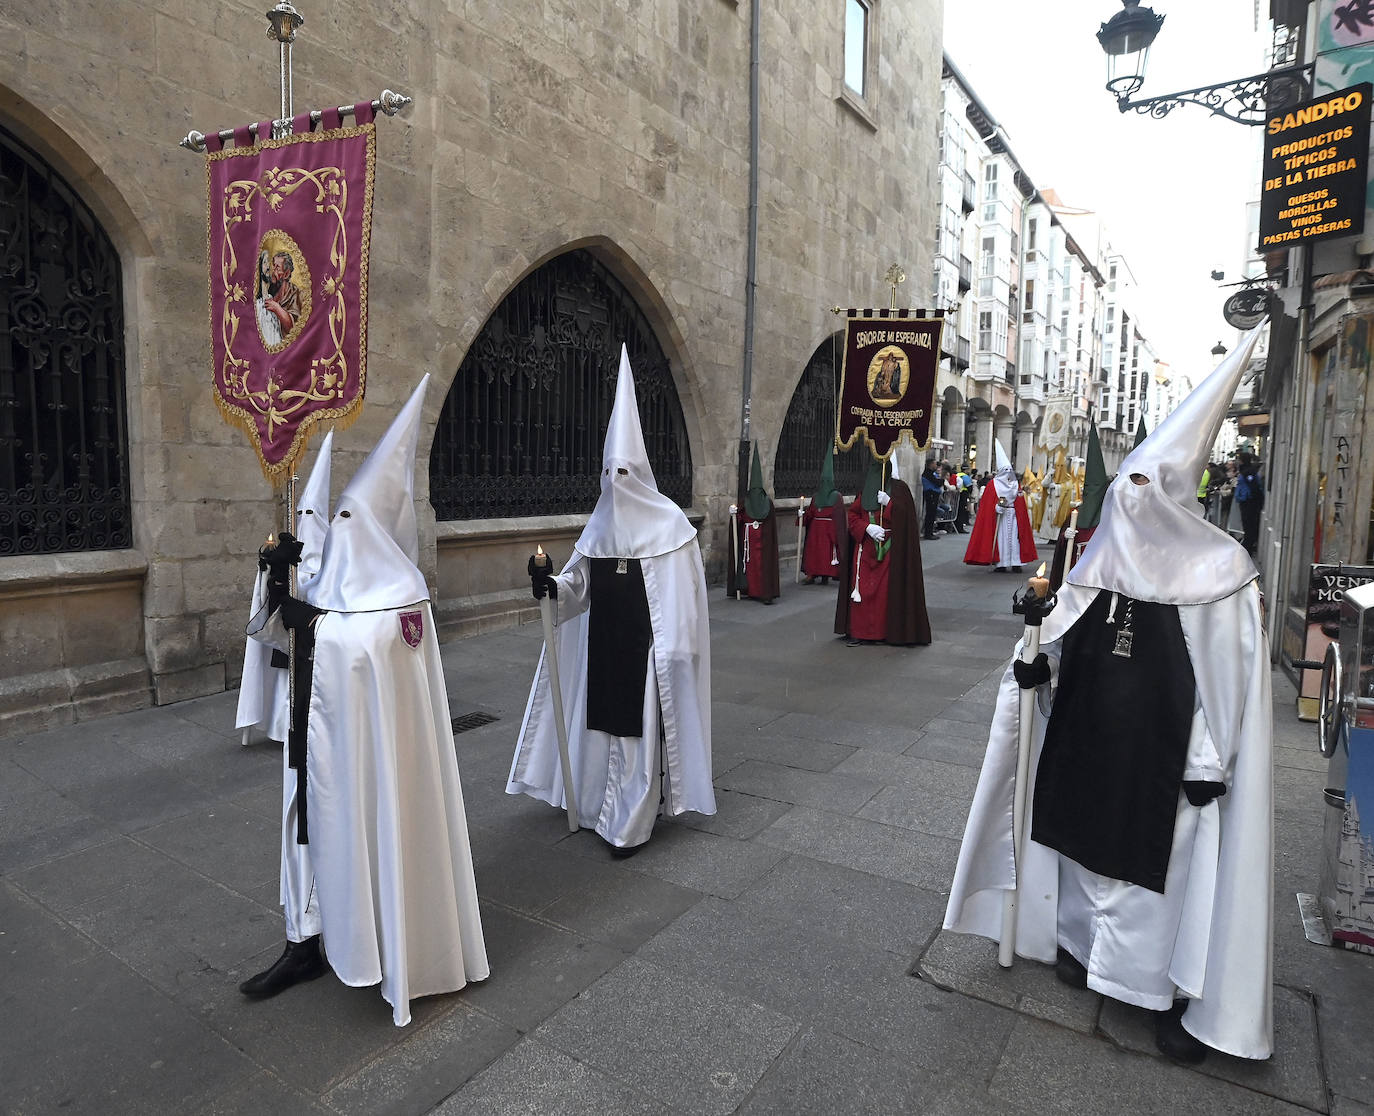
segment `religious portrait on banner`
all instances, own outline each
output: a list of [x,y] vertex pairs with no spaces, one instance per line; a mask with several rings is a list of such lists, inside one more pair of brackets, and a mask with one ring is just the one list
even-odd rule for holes
[[[366,300],[376,131],[367,105],[359,107],[357,126],[343,127],[336,110],[326,114],[319,130],[311,131],[308,113],[294,119],[292,135],[253,141],[247,128],[237,131],[232,149],[212,144],[207,166],[210,252],[210,297],[215,401],[228,421],[246,430],[265,474],[275,485],[286,482],[313,426],[321,422],[348,423],[362,407],[366,368]],[[264,123],[258,136],[271,135]]]

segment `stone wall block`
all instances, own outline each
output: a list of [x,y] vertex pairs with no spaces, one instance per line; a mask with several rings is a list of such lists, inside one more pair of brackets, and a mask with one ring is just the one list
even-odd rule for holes
[[201,620],[195,616],[174,616],[170,617],[147,617],[144,622],[149,664],[155,675],[196,666],[202,657]]

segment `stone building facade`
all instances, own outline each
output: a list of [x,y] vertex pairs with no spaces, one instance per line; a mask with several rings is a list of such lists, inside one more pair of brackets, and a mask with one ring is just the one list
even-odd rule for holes
[[[335,438],[337,491],[424,372],[433,374],[417,468],[423,559],[446,634],[517,621],[528,601],[523,565],[536,537],[562,560],[586,512],[438,520],[430,507],[430,456],[447,396],[475,339],[521,282],[576,249],[604,270],[653,333],[679,404],[689,452],[689,513],[700,523],[709,570],[721,569],[724,509],[734,496],[743,416],[770,463],[803,369],[836,327],[832,305],[873,305],[883,296],[882,273],[895,259],[914,275],[930,275],[940,90],[941,0],[847,0],[812,6],[762,1],[758,15],[758,165],[755,329],[746,339],[750,215],[751,5],[732,1],[426,0],[327,6],[301,2],[305,22],[294,51],[295,111],[352,102],[391,87],[416,99],[401,117],[380,120],[371,261],[368,398],[361,420]],[[254,553],[279,511],[242,435],[222,422],[210,394],[204,159],[177,147],[179,137],[277,115],[277,45],[265,37],[264,1],[60,0],[0,9],[0,139],[37,182],[45,172],[111,245],[120,336],[107,340],[123,381],[110,408],[123,422],[128,543],[70,549],[0,543],[0,733],[215,692],[237,684]],[[28,375],[38,375],[37,339],[0,318],[0,347],[25,348]],[[743,398],[745,349],[752,349],[751,398]],[[14,469],[7,497],[13,504],[25,482]],[[0,194],[0,214],[26,201]]]

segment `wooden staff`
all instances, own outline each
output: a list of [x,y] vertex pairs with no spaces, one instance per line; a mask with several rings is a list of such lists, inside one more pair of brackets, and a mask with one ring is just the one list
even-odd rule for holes
[[[1019,695],[1018,746],[1013,805],[1013,852],[1015,868],[1015,886],[1003,893],[1003,908],[998,960],[1000,967],[1010,968],[1014,962],[1019,889],[1024,865],[1025,823],[1027,792],[1036,690],[1022,688]],[[1041,623],[1045,614],[1049,582],[1044,576],[1046,567],[1043,561],[1035,575],[1029,579],[1027,592],[1013,611],[1025,614],[1026,622],[1020,659],[1024,663],[1031,663],[1039,653]]]
[[[569,830],[575,833],[579,828],[579,819],[561,687],[561,682],[554,631],[553,601],[547,592],[539,601],[545,645],[545,660],[548,667],[564,791],[565,805]],[[551,572],[551,561],[539,544],[530,561],[532,569],[547,574]]]

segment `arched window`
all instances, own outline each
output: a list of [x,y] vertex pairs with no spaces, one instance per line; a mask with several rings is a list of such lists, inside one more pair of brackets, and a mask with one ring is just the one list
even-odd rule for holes
[[91,212],[53,169],[12,135],[0,127],[0,556],[125,548],[132,546],[124,394],[124,347],[120,264],[114,247]]
[[[783,426],[775,457],[774,488],[777,499],[813,494],[818,484],[825,448],[834,444],[836,424],[835,406],[841,334],[823,341],[813,354],[794,391]],[[840,452],[835,462],[835,481],[837,490],[848,498],[860,492],[871,455],[861,437],[850,450]]]
[[647,320],[623,285],[586,250],[573,250],[552,260],[522,280],[488,319],[461,364],[443,408],[430,461],[431,499],[439,521],[591,511],[598,497],[604,436],[613,403],[622,341],[628,347],[647,452],[660,490],[684,508],[692,502],[692,464],[683,414],[667,360]]

